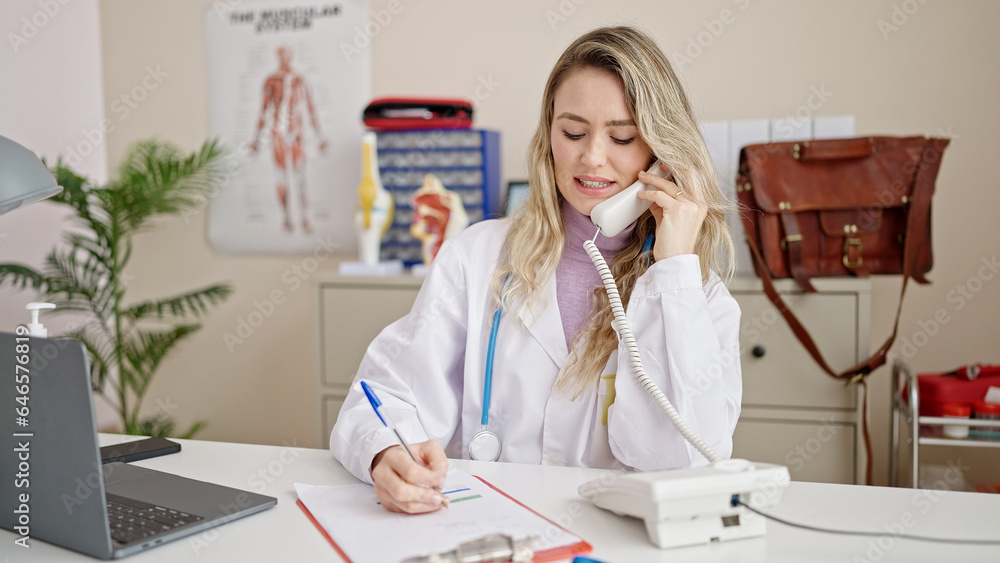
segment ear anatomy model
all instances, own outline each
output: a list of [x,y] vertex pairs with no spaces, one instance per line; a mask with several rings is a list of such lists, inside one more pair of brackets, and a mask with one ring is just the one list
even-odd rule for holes
[[377,138],[375,133],[366,133],[363,138],[362,153],[362,177],[358,189],[358,201],[353,218],[353,222],[358,242],[360,262],[373,265],[379,262],[381,240],[393,221],[394,203],[392,196],[382,185],[378,168],[377,149]]
[[432,174],[427,174],[421,187],[413,194],[412,199],[414,209],[411,230],[411,234],[422,241],[422,253],[424,264],[430,266],[444,241],[457,235],[469,225],[469,220],[462,200],[459,194],[446,189],[440,179]]

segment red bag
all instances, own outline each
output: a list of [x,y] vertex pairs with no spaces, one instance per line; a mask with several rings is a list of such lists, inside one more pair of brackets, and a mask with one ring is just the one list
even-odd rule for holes
[[380,98],[372,101],[363,111],[363,122],[368,128],[378,130],[443,129],[471,129],[473,112],[472,104],[469,100],[455,99],[411,98]]

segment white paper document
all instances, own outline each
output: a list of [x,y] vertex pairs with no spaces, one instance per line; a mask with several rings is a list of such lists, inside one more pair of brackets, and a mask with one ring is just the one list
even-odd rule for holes
[[406,515],[390,512],[381,506],[372,486],[365,484],[334,486],[315,486],[296,483],[295,488],[300,500],[343,552],[355,563],[400,561],[413,556],[453,550],[458,544],[494,533],[505,534],[515,538],[534,537],[533,550],[537,552],[579,544],[581,539],[543,518],[469,474],[453,469],[449,473],[443,493],[450,500],[450,507],[426,514]]

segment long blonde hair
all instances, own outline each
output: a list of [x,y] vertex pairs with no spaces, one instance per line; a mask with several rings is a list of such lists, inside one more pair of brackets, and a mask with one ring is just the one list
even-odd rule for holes
[[[533,322],[529,315],[540,302],[541,293],[560,261],[564,247],[564,228],[560,207],[561,197],[556,186],[551,140],[555,92],[572,70],[589,67],[608,70],[619,76],[625,92],[625,102],[641,136],[657,159],[668,165],[679,187],[698,181],[703,189],[699,202],[709,209],[696,243],[703,279],[707,282],[713,270],[728,280],[734,268],[733,243],[724,216],[731,204],[719,188],[713,164],[682,86],[668,61],[651,36],[630,26],[604,27],[586,33],[571,44],[557,61],[545,86],[539,123],[530,145],[528,156],[530,193],[519,215],[514,218],[492,283],[497,306],[503,303],[505,311],[523,323]],[[562,391],[572,391],[574,399],[598,380],[611,353],[617,348],[617,338],[610,324],[613,317],[603,286],[594,291],[590,319],[574,337],[572,358],[562,369],[556,386]],[[639,220],[627,244],[613,257],[610,266],[625,305],[637,280],[652,262],[639,256],[646,236],[655,232],[655,220],[648,210]]]

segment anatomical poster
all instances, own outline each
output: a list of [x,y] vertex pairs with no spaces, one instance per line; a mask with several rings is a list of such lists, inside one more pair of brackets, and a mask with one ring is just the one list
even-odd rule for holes
[[220,253],[287,253],[304,254],[350,252],[355,247],[351,216],[360,175],[361,114],[370,97],[370,41],[358,41],[357,35],[365,30],[369,14],[366,0],[292,1],[227,1],[212,3],[205,15],[207,78],[209,93],[210,136],[218,139],[227,147],[217,175],[211,182],[208,229],[211,246]]

